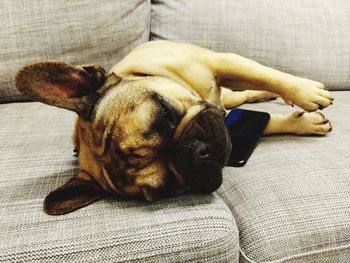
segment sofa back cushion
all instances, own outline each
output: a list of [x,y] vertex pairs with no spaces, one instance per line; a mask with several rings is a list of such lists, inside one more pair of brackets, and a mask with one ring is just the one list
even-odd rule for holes
[[61,60],[76,64],[89,63],[101,63],[107,70],[135,46],[149,39],[150,4],[148,0],[126,0],[120,1],[108,0],[104,1],[94,0],[71,0],[53,1],[47,0],[29,1],[12,0],[14,1],[0,1],[1,32],[0,43],[0,102],[26,100],[14,87],[13,79],[18,69],[26,64],[41,60]]
[[324,0],[307,1],[303,0],[290,1],[286,0],[269,0],[265,1],[247,0],[236,0],[232,1],[222,0],[213,1],[209,0],[193,0],[189,1],[175,0],[171,1],[163,0],[155,0],[152,9],[151,31],[152,39],[165,39],[192,43],[223,52],[234,52],[255,60],[261,63],[289,73],[314,79],[322,82],[331,89],[350,89],[350,0],[336,0],[332,1]]

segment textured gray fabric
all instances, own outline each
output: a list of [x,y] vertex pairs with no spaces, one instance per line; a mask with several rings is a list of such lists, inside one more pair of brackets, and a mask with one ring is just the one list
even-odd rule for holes
[[[241,262],[350,262],[350,113],[350,92],[333,92],[335,99],[334,105],[324,110],[324,114],[332,121],[333,131],[326,137],[271,136],[262,138],[258,146],[245,167],[241,168],[224,168],[224,182],[218,193],[230,208],[236,220],[239,230],[240,238]],[[244,108],[274,112],[290,112],[296,109],[282,105],[281,99],[274,102],[253,105]]]
[[316,0],[312,1],[304,0],[291,1],[287,0],[267,0],[263,1],[249,0],[236,0],[232,1],[222,0],[213,1],[209,0],[193,0],[189,1],[179,0],[168,1],[164,0],[155,0],[152,6],[151,33],[152,39],[165,39],[196,44],[219,51],[234,52],[289,73],[306,77],[323,82],[332,89],[350,89],[350,0]]
[[237,227],[229,209],[217,195],[196,196],[188,195],[152,203],[137,201],[109,199],[97,202],[87,207],[63,216],[48,216],[42,210],[43,198],[52,190],[66,182],[77,171],[77,165],[70,139],[74,120],[72,113],[35,102],[0,104],[0,143],[0,262],[118,262],[132,260],[144,262],[237,262],[239,253]]
[[34,1],[26,0],[0,0],[0,85],[0,102],[19,100],[25,99],[14,89],[13,80],[16,71],[23,65],[40,60],[61,60],[73,63],[100,63],[108,69],[130,51],[135,46],[149,39],[150,2],[146,0],[128,0],[118,1],[108,0],[104,1],[94,0],[85,1],[81,0],[76,1],[66,0],[55,1],[47,0],[38,0]]

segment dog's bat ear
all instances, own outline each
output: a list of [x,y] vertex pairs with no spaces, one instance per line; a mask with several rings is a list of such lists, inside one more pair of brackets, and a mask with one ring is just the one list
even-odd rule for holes
[[44,202],[44,210],[47,214],[52,215],[59,215],[66,214],[88,205],[103,198],[104,194],[103,190],[99,187],[97,183],[91,180],[83,180],[77,177],[74,177],[65,184],[47,195]]
[[85,113],[96,100],[96,92],[104,83],[106,79],[105,69],[98,65],[75,66],[64,62],[46,61],[28,65],[22,68],[16,75],[15,82],[16,88],[29,97],[33,99],[47,104],[74,111],[81,115],[86,115]]

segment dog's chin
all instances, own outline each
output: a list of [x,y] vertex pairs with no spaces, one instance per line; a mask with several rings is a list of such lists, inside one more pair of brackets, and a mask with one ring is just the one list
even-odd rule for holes
[[209,193],[214,191],[220,187],[222,183],[222,170],[226,163],[231,150],[231,144],[226,127],[224,125],[224,113],[215,107],[209,106],[201,111],[189,121],[176,142],[173,160],[175,168],[182,177],[185,184],[191,191],[201,193]]

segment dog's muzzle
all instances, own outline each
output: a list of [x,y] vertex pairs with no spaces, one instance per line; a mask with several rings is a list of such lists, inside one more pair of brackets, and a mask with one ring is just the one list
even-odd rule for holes
[[222,169],[225,165],[231,150],[231,144],[226,127],[224,125],[224,112],[209,104],[195,106],[187,113],[178,126],[175,132],[174,139],[174,144],[175,150],[172,158],[174,167],[186,186],[195,192],[204,193],[209,193],[214,191],[219,188],[222,182]]

